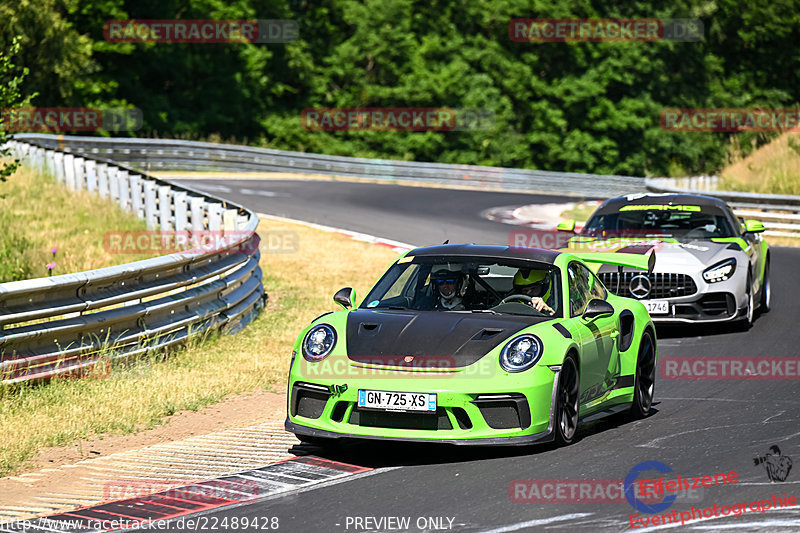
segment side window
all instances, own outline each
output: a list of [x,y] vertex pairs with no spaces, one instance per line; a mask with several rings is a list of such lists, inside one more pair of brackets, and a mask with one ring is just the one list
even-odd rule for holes
[[[591,295],[590,299],[595,298],[605,300],[607,296],[607,291],[600,280],[590,271],[588,271]],[[586,267],[580,267],[584,269]]]
[[569,265],[568,269],[569,283],[570,315],[574,317],[582,314],[590,300],[596,298],[605,300],[607,296],[607,292],[597,277],[587,268],[581,264],[574,262]]
[[589,285],[589,278],[587,274],[592,275],[581,265],[573,261],[568,267],[568,280],[569,294],[570,316],[574,317],[582,314],[591,298],[591,291]]

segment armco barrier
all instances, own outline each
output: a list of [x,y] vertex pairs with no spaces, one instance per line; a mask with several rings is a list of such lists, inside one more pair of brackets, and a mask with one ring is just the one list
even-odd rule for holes
[[757,219],[762,221],[766,227],[765,235],[800,238],[800,196],[746,193],[714,190],[718,182],[717,177],[682,178],[675,180],[668,178],[649,178],[645,181],[648,191],[666,193],[673,192],[680,193],[684,192],[706,194],[722,199],[730,205],[736,215],[744,219]]
[[182,343],[192,336],[222,327],[233,333],[247,324],[263,306],[265,296],[259,262],[257,216],[247,209],[211,195],[155,179],[141,172],[106,159],[81,156],[43,146],[33,139],[9,142],[14,156],[44,172],[53,174],[70,189],[86,189],[117,202],[124,208],[144,218],[152,230],[185,232],[195,236],[212,233],[219,239],[219,245],[91,271],[0,284],[0,382],[9,383],[47,379],[57,375],[81,376],[116,359],[123,359]]
[[571,173],[491,167],[357,158],[284,151],[234,145],[175,140],[120,138],[102,138],[37,134],[18,134],[15,138],[33,140],[44,146],[55,147],[72,154],[104,157],[139,169],[243,172],[254,171],[322,174],[366,178],[385,181],[401,180],[453,186],[467,186],[515,192],[534,192],[600,198],[647,192],[698,192],[717,196],[729,202],[739,217],[758,218],[766,223],[767,235],[800,237],[800,197],[725,192],[716,190],[718,178],[713,176],[674,179],[666,178],[647,178]]
[[644,177],[613,176],[478,166],[356,158],[276,150],[224,144],[189,141],[133,138],[104,138],[34,134],[18,134],[14,137],[20,140],[30,139],[49,147],[60,149],[76,155],[107,158],[136,168],[150,170],[186,170],[240,172],[250,171],[322,174],[366,178],[388,181],[396,180],[413,181],[444,185],[468,186],[499,189],[512,192],[541,192],[573,196],[605,198],[616,195],[645,192]]

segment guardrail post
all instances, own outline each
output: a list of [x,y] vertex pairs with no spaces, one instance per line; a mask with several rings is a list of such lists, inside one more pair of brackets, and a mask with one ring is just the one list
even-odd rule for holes
[[41,154],[42,150],[40,147],[34,147],[32,151],[32,160],[34,168],[40,173],[42,172],[42,158]]
[[55,177],[55,158],[54,160],[55,152],[52,150],[45,150],[45,159],[46,171],[49,176]]
[[109,190],[109,198],[113,201],[119,201],[119,190],[118,167],[109,164],[108,168]]
[[216,203],[208,203],[208,229],[213,232],[220,232],[222,227],[222,204]]
[[158,223],[157,218],[156,193],[156,184],[151,180],[146,180],[144,183],[145,209],[145,217],[147,229],[152,230],[156,228]]
[[171,203],[172,190],[170,186],[166,185],[158,186],[158,191],[159,225],[162,232],[166,232],[172,230],[172,201]]
[[64,158],[64,154],[61,152],[54,152],[54,163],[55,175],[59,183],[64,183],[66,179],[65,175]]
[[187,210],[188,206],[187,197],[187,193],[183,191],[179,191],[174,194],[175,228],[177,232],[188,231],[188,215]]
[[87,189],[89,192],[96,193],[97,191],[97,182],[96,165],[96,161],[92,160],[86,160],[85,166],[86,170],[86,175]]
[[73,161],[74,165],[75,174],[74,175],[75,180],[74,185],[76,191],[80,191],[84,188],[85,180],[85,159],[82,157],[75,157]]
[[98,193],[103,198],[109,198],[109,184],[108,165],[105,163],[98,163],[96,167],[97,171]]
[[225,209],[222,214],[223,224],[223,231],[226,236],[232,233],[235,233],[237,228],[237,221],[238,211],[235,209]]
[[69,190],[75,190],[75,177],[74,156],[68,153],[64,154],[63,161],[65,180],[66,185]]
[[127,170],[118,170],[117,175],[119,199],[119,205],[124,210],[130,210],[130,192],[129,175]]
[[138,175],[131,175],[129,179],[131,194],[131,208],[135,216],[142,218],[143,216],[142,177]]
[[196,233],[205,231],[204,216],[204,212],[205,200],[200,197],[192,197],[190,201],[191,211],[191,221],[192,231]]

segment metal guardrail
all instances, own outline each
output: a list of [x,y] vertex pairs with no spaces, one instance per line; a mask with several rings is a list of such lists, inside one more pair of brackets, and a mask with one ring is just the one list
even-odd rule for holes
[[265,297],[259,260],[258,216],[245,208],[191,188],[174,185],[106,159],[82,157],[39,143],[36,138],[9,142],[14,156],[44,172],[50,173],[72,190],[84,189],[114,201],[146,220],[148,230],[183,233],[195,241],[214,241],[212,245],[127,264],[78,273],[0,284],[0,383],[42,380],[59,375],[81,376],[98,366],[182,343],[191,337],[220,327],[232,333],[248,324],[263,306]]
[[786,195],[748,193],[729,191],[722,191],[711,189],[719,184],[716,176],[711,177],[683,178],[676,180],[669,178],[647,178],[646,183],[647,189],[652,192],[701,193],[710,195],[726,201],[731,207],[736,215],[746,219],[757,219],[762,221],[767,229],[765,235],[800,238],[800,196]]
[[120,138],[100,138],[35,134],[18,134],[17,139],[34,139],[39,143],[75,154],[106,157],[139,169],[243,172],[254,171],[322,174],[366,178],[385,181],[400,180],[455,186],[469,186],[513,192],[534,192],[599,198],[647,192],[702,192],[726,199],[738,216],[761,219],[767,226],[766,235],[800,237],[800,197],[741,193],[717,191],[718,177],[711,176],[671,179],[569,173],[476,166],[357,158],[284,151],[233,145],[175,140]]
[[320,174],[365,178],[387,181],[397,180],[416,181],[436,184],[496,188],[513,192],[545,192],[571,196],[600,197],[645,192],[644,177],[612,176],[479,166],[357,158],[275,150],[234,145],[175,140],[129,138],[103,138],[33,134],[17,134],[16,139],[34,139],[40,143],[76,154],[103,157],[140,169],[157,170],[182,170],[244,172],[251,171]]

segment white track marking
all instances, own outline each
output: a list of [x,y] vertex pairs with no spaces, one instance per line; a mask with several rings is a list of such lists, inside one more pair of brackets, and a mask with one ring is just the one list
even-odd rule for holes
[[203,183],[203,184],[196,185],[199,189],[207,191],[216,191],[224,193],[232,193],[232,188],[222,185],[207,184]]
[[290,197],[291,195],[287,193],[280,193],[271,191],[256,189],[243,188],[238,191],[240,194],[252,196],[252,195],[268,197]]
[[298,224],[328,232],[337,233],[342,234],[355,240],[387,246],[399,252],[410,250],[417,246],[410,244],[374,236],[345,229],[322,225],[305,221],[261,213],[257,213],[257,217],[273,220]]

